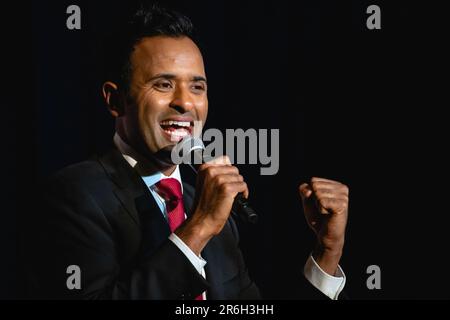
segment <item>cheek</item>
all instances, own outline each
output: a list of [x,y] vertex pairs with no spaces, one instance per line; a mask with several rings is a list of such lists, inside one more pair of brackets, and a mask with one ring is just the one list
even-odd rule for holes
[[202,100],[197,104],[197,110],[199,119],[205,122],[207,117],[208,111],[208,99],[206,98]]
[[151,124],[159,118],[159,114],[164,111],[167,107],[169,99],[154,94],[148,93],[142,97],[140,105],[141,105],[141,111],[140,118],[147,122]]
[[163,110],[167,108],[170,104],[172,99],[168,96],[167,97],[160,95],[157,96],[154,102],[154,104],[158,109],[159,110]]

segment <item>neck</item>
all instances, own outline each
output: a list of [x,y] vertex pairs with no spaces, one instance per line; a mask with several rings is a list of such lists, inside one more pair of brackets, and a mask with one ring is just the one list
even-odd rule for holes
[[131,142],[123,135],[118,132],[120,138],[125,144],[125,149],[120,151],[124,153],[136,160],[137,162],[135,166],[141,174],[146,175],[150,175],[155,173],[160,172],[169,177],[176,169],[176,165],[160,160],[158,156],[150,153],[141,145],[141,147],[136,144]]
[[161,171],[165,176],[169,176],[175,171],[176,167],[176,165],[174,165],[169,168],[161,170]]

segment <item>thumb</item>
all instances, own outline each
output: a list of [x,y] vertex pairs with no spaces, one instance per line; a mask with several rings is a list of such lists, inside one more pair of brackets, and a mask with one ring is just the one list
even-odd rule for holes
[[308,183],[304,183],[299,186],[299,193],[302,199],[303,200],[308,199],[312,194],[312,190]]

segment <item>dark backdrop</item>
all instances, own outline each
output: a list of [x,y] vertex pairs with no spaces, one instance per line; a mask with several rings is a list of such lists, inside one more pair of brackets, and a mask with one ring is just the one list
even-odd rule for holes
[[[446,177],[445,165],[446,132],[442,109],[447,107],[444,92],[447,81],[443,21],[438,18],[439,9],[433,5],[413,5],[406,1],[279,1],[171,1],[167,2],[192,18],[197,30],[206,65],[209,84],[210,109],[207,127],[224,128],[279,128],[281,141],[279,174],[272,176],[260,176],[258,166],[240,166],[251,189],[251,202],[262,218],[257,227],[241,225],[243,249],[252,274],[268,297],[276,298],[288,288],[287,275],[300,272],[314,240],[304,221],[296,189],[299,183],[314,175],[336,179],[349,185],[351,192],[350,212],[346,246],[342,264],[347,276],[346,290],[352,298],[449,298],[448,288],[450,281],[446,269],[448,208],[446,190],[439,187]],[[4,61],[8,74],[3,97],[4,111],[2,138],[5,152],[2,157],[3,177],[0,246],[2,257],[0,265],[0,298],[21,298],[22,274],[18,260],[16,236],[20,230],[22,210],[33,211],[32,203],[27,203],[27,193],[32,192],[36,181],[69,164],[82,160],[111,143],[114,125],[100,98],[97,57],[99,40],[129,7],[131,1],[63,1],[18,2],[17,8],[4,12],[12,21],[5,25],[4,51],[10,54]],[[74,32],[66,29],[66,7],[78,3],[82,12],[82,29]],[[377,3],[382,9],[382,30],[371,31],[366,28],[366,7]],[[382,274],[382,290],[368,290],[366,268],[373,264],[380,265]]]

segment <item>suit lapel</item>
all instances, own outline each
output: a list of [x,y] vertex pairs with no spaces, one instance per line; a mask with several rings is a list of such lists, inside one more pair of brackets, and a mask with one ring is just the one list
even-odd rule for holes
[[106,173],[116,186],[114,193],[132,219],[139,225],[140,223],[139,215],[135,205],[135,199],[139,198],[145,193],[140,182],[140,177],[131,167],[126,161],[117,149],[112,149],[111,151],[98,158],[99,163],[102,165]]
[[136,206],[140,216],[142,234],[141,253],[141,257],[145,259],[153,254],[155,250],[163,244],[168,238],[170,234],[170,229],[168,224],[154,198],[149,191],[136,199]]
[[139,175],[128,163],[117,149],[114,149],[98,159],[101,164],[104,168],[107,174],[116,186],[114,192],[117,198],[122,204],[130,218],[134,220],[141,231],[142,236],[141,247],[141,257],[144,258],[151,254],[167,239],[170,234],[170,229],[159,208],[154,198]]

